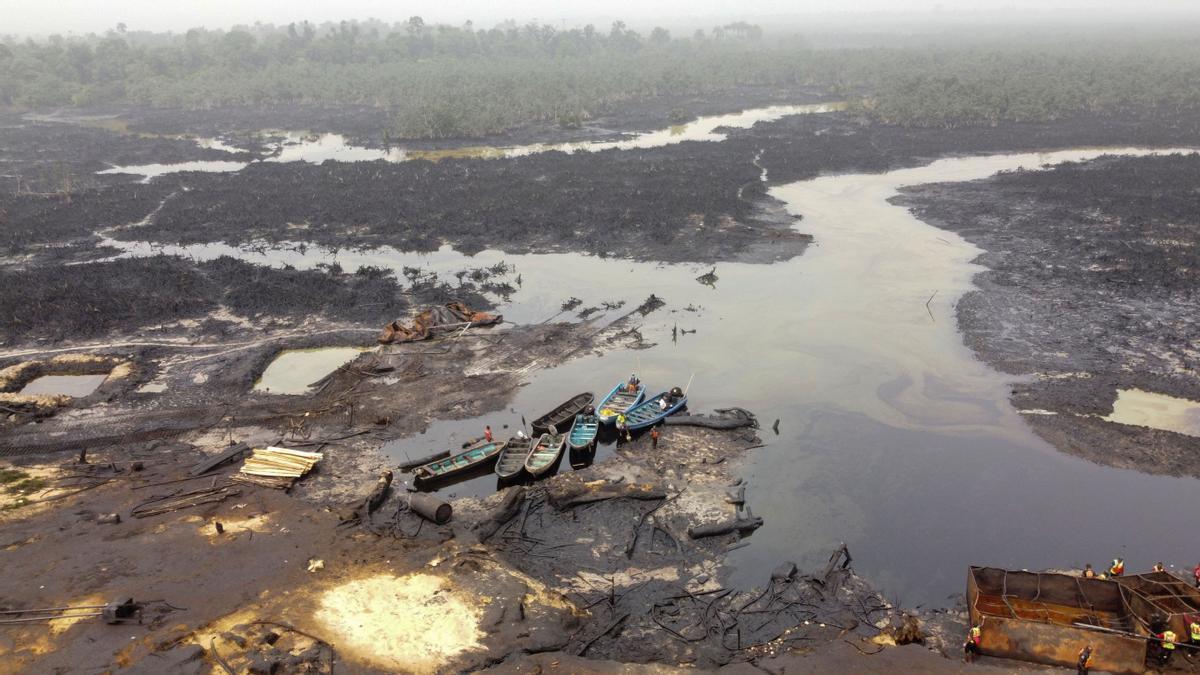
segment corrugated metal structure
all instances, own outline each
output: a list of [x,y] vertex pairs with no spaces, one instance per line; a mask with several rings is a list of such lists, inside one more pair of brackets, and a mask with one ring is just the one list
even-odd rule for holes
[[[986,567],[971,567],[968,574],[967,600],[971,624],[981,628],[980,652],[987,655],[1069,667],[1075,666],[1081,648],[1089,644],[1093,646],[1092,669],[1117,673],[1144,673],[1149,632],[1147,627],[1157,609],[1157,601],[1142,597],[1114,580],[1086,579],[1078,576],[1054,573],[1037,573]],[[1135,615],[1129,600],[1135,597],[1139,609],[1149,609],[1149,615]]]
[[1144,574],[1119,577],[1114,580],[1122,587],[1124,599],[1132,614],[1139,623],[1139,627],[1147,633],[1152,632],[1149,622],[1155,619],[1164,620],[1182,641],[1190,635],[1189,625],[1193,617],[1200,616],[1200,591],[1181,579],[1167,572],[1152,572]]

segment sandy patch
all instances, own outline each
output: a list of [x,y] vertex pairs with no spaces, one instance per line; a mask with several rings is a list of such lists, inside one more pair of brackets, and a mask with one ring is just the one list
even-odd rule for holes
[[483,603],[478,599],[464,596],[449,587],[442,577],[423,572],[396,577],[385,573],[351,581],[332,588],[321,595],[314,616],[342,655],[374,666],[400,672],[432,673],[442,670],[446,663],[464,652],[481,648],[480,639],[485,635],[478,629]]

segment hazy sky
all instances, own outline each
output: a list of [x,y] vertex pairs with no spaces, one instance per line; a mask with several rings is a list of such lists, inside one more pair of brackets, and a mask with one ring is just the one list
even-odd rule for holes
[[7,0],[0,0],[0,34],[30,34],[100,32],[123,22],[132,30],[181,30],[196,26],[221,28],[257,22],[284,24],[305,19],[316,22],[375,17],[388,21],[399,21],[418,14],[428,22],[458,23],[471,18],[478,26],[488,26],[508,18],[570,24],[621,17],[633,23],[703,23],[706,18],[730,18],[779,17],[827,12],[932,11],[936,8],[948,13],[979,10],[1024,11],[1085,10],[1092,17],[1098,9],[1126,13],[1144,12],[1148,7],[1177,10],[1195,9],[1200,0],[606,0],[602,1],[552,0]]

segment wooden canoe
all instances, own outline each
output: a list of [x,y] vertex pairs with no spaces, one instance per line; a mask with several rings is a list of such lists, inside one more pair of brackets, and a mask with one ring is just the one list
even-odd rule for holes
[[575,420],[568,435],[568,446],[573,449],[578,449],[587,448],[594,444],[599,430],[599,419],[594,415],[578,415]]
[[479,444],[443,459],[428,463],[417,468],[413,472],[416,480],[429,481],[443,478],[458,474],[487,464],[495,460],[506,445],[504,441]]
[[683,395],[665,410],[660,408],[659,401],[669,396],[669,392],[663,392],[630,409],[626,414],[626,424],[628,429],[633,430],[645,428],[653,425],[686,406],[687,396]]
[[576,415],[580,414],[594,400],[594,395],[590,392],[586,392],[577,395],[556,407],[555,409],[533,421],[530,426],[535,433],[555,433],[566,430],[573,421]]
[[645,396],[645,386],[639,385],[636,391],[631,393],[625,390],[625,383],[619,383],[596,407],[599,420],[602,424],[613,424],[618,414],[624,413],[633,407],[642,402]]
[[540,477],[554,467],[561,457],[566,441],[566,435],[553,434],[545,433],[537,441],[525,462],[525,470],[534,477]]
[[499,455],[495,468],[495,472],[500,479],[512,479],[522,472],[532,447],[533,439],[527,438],[514,437],[509,439],[505,447]]

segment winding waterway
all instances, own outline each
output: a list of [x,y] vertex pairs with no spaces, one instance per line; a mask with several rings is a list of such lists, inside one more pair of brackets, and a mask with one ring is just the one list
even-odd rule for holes
[[[1175,565],[1193,565],[1199,552],[1179,528],[1185,515],[1200,510],[1198,481],[1107,468],[1057,452],[1030,432],[1008,401],[1010,380],[982,363],[964,346],[954,320],[954,306],[980,268],[970,262],[982,251],[952,233],[932,228],[887,201],[903,185],[984,178],[997,172],[1112,154],[1147,154],[1139,149],[1085,150],[945,159],[922,167],[877,174],[839,175],[774,187],[770,193],[803,218],[797,228],[814,235],[816,243],[801,257],[775,265],[719,264],[712,288],[696,282],[707,266],[646,264],[568,254],[509,255],[489,250],[469,259],[447,249],[427,257],[390,251],[253,251],[215,245],[173,250],[201,257],[227,252],[262,263],[310,266],[335,259],[342,265],[422,266],[434,270],[512,263],[524,282],[500,308],[517,323],[547,320],[572,295],[587,304],[624,299],[626,311],[653,291],[669,305],[646,318],[641,330],[654,348],[587,357],[532,375],[509,409],[474,420],[436,423],[422,436],[398,441],[387,449],[395,458],[415,457],[477,435],[484,424],[516,426],[582,389],[601,393],[635,369],[654,390],[684,383],[695,373],[689,404],[699,410],[736,405],[758,412],[767,446],[752,452],[743,466],[750,507],[767,522],[751,539],[752,545],[731,553],[739,585],[761,584],[767,571],[786,558],[816,568],[840,540],[848,543],[860,573],[907,605],[945,605],[949,594],[962,592],[969,563],[1033,569],[1103,564],[1118,555],[1137,570],[1159,560]],[[495,489],[494,480],[484,477],[444,489],[447,494],[479,494]],[[111,242],[135,256],[150,252],[148,245]],[[672,339],[672,327],[698,330]],[[769,429],[780,418],[780,435]]]

